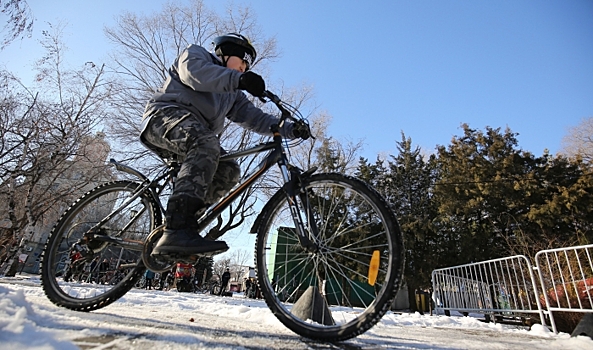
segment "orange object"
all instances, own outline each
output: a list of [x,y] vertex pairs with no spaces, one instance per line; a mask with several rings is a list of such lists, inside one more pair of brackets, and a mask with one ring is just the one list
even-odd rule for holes
[[375,284],[378,273],[380,262],[380,252],[377,250],[375,250],[372,255],[370,262],[368,274],[368,284],[372,286]]

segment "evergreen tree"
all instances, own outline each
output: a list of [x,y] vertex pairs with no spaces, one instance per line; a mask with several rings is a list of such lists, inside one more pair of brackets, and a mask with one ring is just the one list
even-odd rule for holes
[[593,242],[593,215],[591,215],[593,203],[593,180],[591,166],[578,159],[570,159],[559,156],[555,157],[545,154],[544,156],[530,159],[531,166],[526,174],[515,183],[515,188],[521,189],[521,196],[523,212],[515,221],[513,232],[507,232],[506,238],[510,253],[534,256],[538,250],[588,244]]
[[448,229],[442,232],[452,242],[457,242],[457,246],[451,253],[453,258],[448,266],[519,254],[533,257],[541,249],[562,247],[591,242],[591,207],[592,201],[591,170],[585,163],[548,155],[534,157],[531,153],[518,150],[516,135],[507,129],[503,134],[499,129],[486,128],[486,132],[475,131],[464,124],[464,136],[453,139],[450,147],[438,147],[441,177],[435,188],[435,195],[438,202],[440,224]]
[[516,135],[507,129],[503,135],[499,129],[487,128],[485,133],[471,129],[467,125],[463,125],[464,131],[463,137],[453,139],[449,147],[438,147],[439,163],[441,177],[435,188],[435,193],[439,206],[439,220],[450,230],[444,233],[459,244],[453,253],[456,257],[457,263],[480,261],[503,256],[506,251],[502,234],[507,228],[508,218],[516,218],[525,208],[517,203],[521,202],[522,191],[515,187],[515,182],[525,174],[529,162],[530,154],[524,155],[515,148],[517,144]]
[[423,289],[431,287],[431,271],[439,264],[438,260],[442,255],[437,228],[434,224],[436,213],[436,207],[432,197],[433,186],[437,176],[435,157],[430,155],[426,160],[418,147],[413,148],[411,139],[402,134],[402,139],[397,143],[398,155],[391,158],[385,165],[379,159],[372,165],[362,158],[359,166],[357,176],[375,187],[386,198],[397,218],[404,237],[406,253],[406,262],[404,276],[409,292],[410,305],[414,307],[414,292],[418,289]]
[[446,255],[439,241],[437,226],[434,225],[434,220],[437,216],[435,203],[433,199],[433,189],[437,174],[434,154],[425,159],[419,147],[412,147],[412,140],[402,135],[402,139],[397,144],[398,155],[393,157],[388,163],[388,179],[384,183],[386,192],[390,193],[389,200],[397,215],[404,237],[406,248],[406,262],[404,276],[408,288],[410,304],[414,306],[415,291],[430,288],[432,270],[439,265],[439,259]]

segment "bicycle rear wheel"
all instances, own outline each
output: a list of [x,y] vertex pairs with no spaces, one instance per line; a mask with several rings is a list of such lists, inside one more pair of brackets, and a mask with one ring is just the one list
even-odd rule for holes
[[[145,268],[141,258],[141,244],[125,244],[124,240],[143,242],[153,229],[161,223],[161,213],[158,205],[148,191],[129,203],[124,204],[141,184],[129,181],[115,181],[101,185],[86,193],[66,210],[51,231],[41,256],[41,280],[43,289],[48,298],[57,305],[79,311],[89,311],[101,308],[112,303],[128,292],[143,275]],[[90,283],[73,281],[63,276],[75,244],[78,250],[83,252],[81,259],[89,273],[99,275],[99,264],[92,261],[109,262],[109,270],[101,272],[102,278]],[[97,224],[110,214],[111,218],[97,228]],[[98,239],[89,239],[91,228]]]
[[318,248],[317,252],[307,252],[299,243],[286,195],[283,190],[275,194],[266,205],[257,221],[256,261],[258,282],[268,307],[284,325],[298,334],[313,339],[327,341],[345,340],[361,334],[376,324],[389,309],[400,287],[404,258],[402,235],[394,215],[380,195],[363,182],[355,178],[339,174],[317,174],[303,180],[306,195],[299,198],[309,203],[299,203],[302,210],[308,204],[312,214],[300,213],[309,233],[314,222],[319,232],[311,235]]

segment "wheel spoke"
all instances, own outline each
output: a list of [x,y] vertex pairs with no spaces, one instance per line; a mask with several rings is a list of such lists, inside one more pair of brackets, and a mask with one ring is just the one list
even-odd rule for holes
[[[300,247],[287,201],[283,192],[274,195],[268,204],[259,224],[256,246],[256,261],[259,284],[268,305],[281,322],[294,331],[309,338],[324,340],[343,340],[358,335],[374,325],[389,308],[399,287],[403,265],[403,247],[401,233],[393,214],[379,195],[359,180],[337,174],[321,174],[312,176],[305,184],[307,198],[305,202],[312,206],[308,211],[302,208],[309,225],[316,225],[318,230],[313,238],[319,249],[311,253]],[[372,256],[380,256],[379,269],[371,268]],[[306,302],[317,305],[307,308]],[[321,300],[326,306],[318,307]]]
[[58,221],[50,234],[42,256],[42,282],[45,293],[53,303],[76,310],[92,310],[109,304],[127,292],[142,275],[144,267],[141,261],[141,245],[124,243],[128,241],[143,242],[160,220],[160,212],[155,217],[155,204],[150,196],[144,194],[130,201],[139,185],[128,181],[117,181],[102,185],[84,195],[69,208]]

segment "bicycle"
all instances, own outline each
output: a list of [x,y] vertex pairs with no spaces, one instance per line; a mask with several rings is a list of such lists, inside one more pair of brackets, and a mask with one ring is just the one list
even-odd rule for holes
[[210,294],[217,294],[220,290],[220,284],[217,282],[208,282],[198,286],[194,289],[194,293],[198,293],[205,294],[209,293]]
[[[272,126],[272,140],[222,155],[220,161],[258,155],[264,157],[253,173],[245,175],[225,197],[210,207],[198,220],[200,233],[236,199],[277,163],[282,184],[261,209],[249,233],[255,234],[255,260],[258,287],[268,307],[284,325],[299,335],[316,340],[339,341],[354,337],[374,326],[391,307],[401,284],[404,259],[403,239],[395,216],[383,198],[371,187],[357,178],[337,173],[316,173],[316,167],[305,171],[289,163],[289,149],[303,140],[289,142],[280,136],[279,129],[286,120],[306,122],[298,110],[267,90],[262,101],[274,103],[281,113],[278,124]],[[168,182],[175,178],[180,166],[173,162],[151,180],[133,168],[111,160],[116,169],[132,176],[138,180],[116,180],[100,185],[83,195],[64,212],[50,233],[41,257],[41,278],[44,292],[53,303],[72,310],[91,311],[107,306],[126,294],[142,276],[147,267],[157,273],[169,270],[176,262],[156,259],[150,255],[152,248],[162,235],[164,210],[159,198]],[[124,262],[128,270],[126,275],[115,284],[80,286],[65,282],[59,277],[58,265],[74,246],[82,247],[83,258],[89,261],[98,256],[117,261],[116,270]]]

